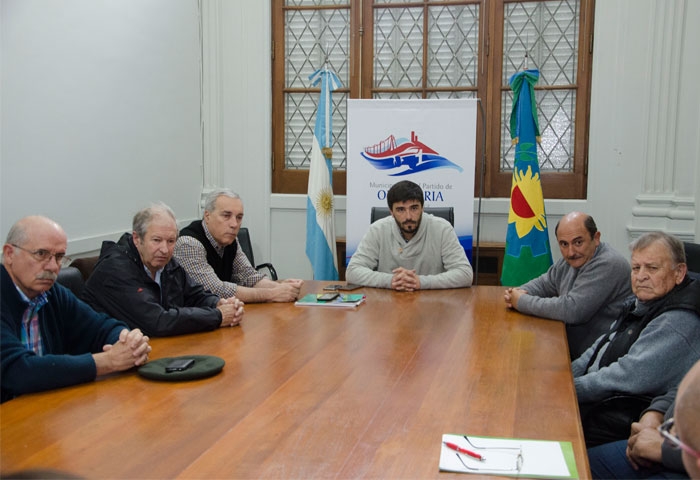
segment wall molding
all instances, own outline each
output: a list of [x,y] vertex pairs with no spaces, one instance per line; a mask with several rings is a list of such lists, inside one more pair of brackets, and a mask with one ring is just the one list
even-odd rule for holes
[[[74,259],[88,256],[99,255],[103,241],[111,241],[115,242],[126,232],[131,232],[131,225],[122,230],[118,230],[110,232],[103,232],[92,235],[75,238],[69,238],[67,244],[67,254],[70,258]],[[201,217],[177,220],[178,230],[188,225],[193,221],[201,219]]]
[[203,143],[202,160],[202,172],[203,182],[200,200],[200,212],[203,212],[203,204],[205,196],[213,190],[219,187],[224,168],[223,161],[224,156],[223,131],[223,58],[223,32],[221,22],[223,5],[220,0],[207,0],[200,3],[200,33],[202,54],[201,59],[201,119]]
[[693,172],[695,159],[683,154],[682,142],[688,141],[678,137],[676,132],[681,131],[679,123],[682,119],[682,51],[687,45],[685,41],[688,24],[685,20],[687,1],[675,2],[654,2],[654,14],[650,18],[650,48],[648,58],[651,70],[644,95],[649,98],[644,151],[642,164],[643,172],[641,191],[635,198],[636,204],[632,209],[632,220],[626,229],[633,239],[645,232],[662,230],[676,235],[685,240],[692,240],[695,234],[696,208],[696,199],[685,195],[684,188],[687,172]]

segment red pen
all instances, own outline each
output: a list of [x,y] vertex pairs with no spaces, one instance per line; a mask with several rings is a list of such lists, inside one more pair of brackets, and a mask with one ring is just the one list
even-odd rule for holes
[[481,461],[485,460],[483,456],[477,453],[463,448],[453,443],[449,442],[443,442],[445,446],[446,446],[452,450],[456,451],[456,452],[464,454]]

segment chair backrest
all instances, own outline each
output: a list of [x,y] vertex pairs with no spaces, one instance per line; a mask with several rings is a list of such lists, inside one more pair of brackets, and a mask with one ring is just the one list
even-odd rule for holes
[[84,279],[80,270],[71,265],[66,267],[62,267],[58,275],[57,281],[65,287],[69,288],[75,296],[80,297],[85,283]]
[[700,273],[700,244],[693,243],[689,242],[684,242],[684,245],[686,257],[686,263],[689,270],[693,272]]
[[240,227],[237,237],[238,243],[241,249],[242,249],[252,266],[255,267],[255,264],[250,235],[247,227]]
[[241,248],[253,267],[257,270],[260,271],[267,269],[269,277],[274,281],[278,280],[278,276],[274,266],[270,263],[264,263],[257,266],[255,263],[250,235],[248,229],[245,227],[241,227],[237,236],[239,247]]
[[98,260],[99,260],[99,256],[92,256],[90,257],[86,257],[74,259],[71,263],[70,266],[78,269],[82,275],[84,281],[86,281],[92,273]]
[[[448,220],[453,227],[454,225],[454,207],[427,207],[423,209],[425,212]],[[389,207],[371,207],[371,216],[370,220],[372,224],[379,219],[390,215]]]

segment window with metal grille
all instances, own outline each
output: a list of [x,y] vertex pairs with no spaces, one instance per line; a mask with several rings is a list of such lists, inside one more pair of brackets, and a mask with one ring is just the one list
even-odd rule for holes
[[[309,75],[326,64],[338,75],[344,87],[333,93],[333,141],[334,190],[337,195],[346,192],[346,106],[348,98],[479,98],[482,107],[477,134],[477,186],[484,177],[484,194],[488,197],[508,197],[510,193],[514,151],[510,139],[509,124],[512,96],[508,83],[509,76],[524,68],[537,68],[541,77],[536,88],[541,136],[538,152],[545,198],[585,198],[589,100],[594,0],[432,0],[418,1],[378,0],[272,0],[273,52],[273,193],[306,193],[310,153],[319,90],[310,86]],[[483,173],[481,166],[482,154],[485,160]]]

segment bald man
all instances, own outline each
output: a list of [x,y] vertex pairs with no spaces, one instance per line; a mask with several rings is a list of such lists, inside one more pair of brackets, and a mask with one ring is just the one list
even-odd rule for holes
[[0,272],[1,321],[0,328],[1,398],[3,402],[22,394],[52,389],[94,380],[97,376],[128,369],[145,363],[151,348],[146,337],[137,329],[130,331],[126,325],[106,315],[99,314],[74,296],[71,291],[56,283],[58,273],[65,260],[67,237],[62,228],[53,220],[39,216],[30,216],[17,221],[10,230],[3,248],[3,257]]
[[556,225],[555,232],[562,257],[543,274],[518,288],[507,288],[504,296],[507,307],[528,314],[565,322],[571,359],[577,358],[601,335],[607,332],[620,313],[624,300],[632,295],[629,262],[618,252],[600,240],[601,234],[591,216],[580,212],[571,212],[563,217]]
[[679,386],[678,397],[674,412],[675,433],[672,426],[671,435],[675,434],[686,448],[682,448],[682,458],[686,471],[690,478],[700,478],[700,362],[697,362],[689,372]]

